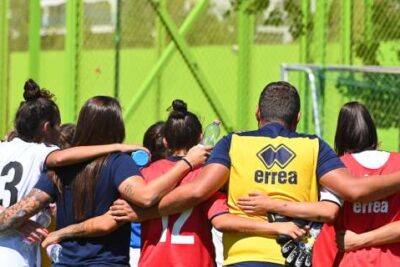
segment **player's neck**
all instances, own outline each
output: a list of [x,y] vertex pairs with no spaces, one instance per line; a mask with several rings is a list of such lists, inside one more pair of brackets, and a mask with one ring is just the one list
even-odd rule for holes
[[279,120],[262,120],[258,122],[259,129],[260,129],[269,124],[273,124],[274,123],[279,124],[285,128],[286,128],[292,131],[295,131],[297,125],[288,125],[284,122]]
[[267,125],[275,123],[279,124],[286,128],[289,128],[286,124],[280,121],[276,120],[263,120],[259,122],[259,128],[262,128],[266,126]]
[[186,149],[182,149],[180,150],[176,150],[172,152],[172,156],[186,156],[186,155],[188,151]]

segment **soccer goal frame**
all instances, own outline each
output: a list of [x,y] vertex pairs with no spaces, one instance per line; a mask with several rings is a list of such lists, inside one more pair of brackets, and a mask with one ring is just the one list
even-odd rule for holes
[[294,71],[301,72],[305,73],[310,87],[310,91],[312,100],[312,107],[313,119],[315,127],[315,131],[318,136],[322,137],[322,128],[320,114],[320,103],[318,94],[317,75],[319,73],[322,71],[339,72],[347,71],[354,72],[384,74],[393,74],[400,75],[400,67],[393,67],[371,66],[359,66],[337,65],[328,65],[324,66],[313,64],[281,64],[281,80],[289,82],[289,73]]

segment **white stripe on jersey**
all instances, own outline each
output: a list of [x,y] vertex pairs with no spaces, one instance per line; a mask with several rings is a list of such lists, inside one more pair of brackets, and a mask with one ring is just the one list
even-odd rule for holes
[[388,161],[390,154],[389,152],[384,151],[370,150],[369,150],[357,153],[353,153],[352,155],[357,162],[361,165],[366,168],[373,169],[378,169],[382,167]]

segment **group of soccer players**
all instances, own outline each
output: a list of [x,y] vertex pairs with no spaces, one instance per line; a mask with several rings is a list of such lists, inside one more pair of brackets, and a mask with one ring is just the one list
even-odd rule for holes
[[[138,221],[142,222],[140,266],[215,266],[215,251],[223,250],[224,265],[254,267],[283,266],[394,266],[400,265],[400,234],[397,229],[398,211],[396,204],[400,187],[399,154],[379,151],[375,125],[366,108],[357,102],[348,103],[340,111],[335,142],[336,153],[318,136],[297,133],[296,128],[300,118],[300,99],[296,88],[285,82],[272,82],[261,91],[256,116],[259,128],[255,130],[228,134],[213,147],[199,146],[202,134],[202,126],[197,116],[188,110],[186,104],[180,100],[173,101],[170,113],[165,123],[157,124],[149,132],[151,137],[144,148],[134,145],[122,145],[125,135],[125,128],[118,101],[112,97],[98,96],[90,98],[82,108],[72,137],[60,138],[60,113],[49,92],[41,88],[31,79],[24,86],[24,99],[15,116],[15,130],[7,141],[0,143],[0,195],[2,210],[0,217],[0,262],[12,266],[40,266],[37,242],[44,238],[43,247],[58,243],[62,246],[60,257],[52,266],[129,266],[130,222]],[[141,171],[127,153],[138,149],[148,149],[153,155],[152,163]],[[48,233],[44,225],[40,225],[50,203],[56,203],[56,231]],[[223,246],[213,246],[211,226],[223,232]],[[60,150],[55,145],[72,147]]]

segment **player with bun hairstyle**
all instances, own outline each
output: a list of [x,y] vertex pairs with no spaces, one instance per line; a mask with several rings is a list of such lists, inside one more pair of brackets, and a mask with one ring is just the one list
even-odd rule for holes
[[[218,192],[202,204],[175,215],[142,222],[142,253],[138,266],[215,266],[215,255],[212,241],[211,228],[212,224],[219,230],[252,233],[263,235],[287,234],[295,238],[306,233],[291,222],[283,223],[275,223],[271,224],[265,221],[258,221],[242,218],[228,213],[226,203],[226,195]],[[159,181],[159,176],[176,167],[190,152],[201,141],[202,126],[196,115],[188,111],[185,103],[180,100],[173,100],[172,109],[165,125],[165,143],[172,155],[166,159],[154,162],[148,167],[143,170],[143,175],[148,183]],[[78,225],[73,225],[50,234],[43,244],[45,246],[71,236],[83,236],[76,229],[85,229],[85,235],[98,235],[114,229],[104,224],[104,215]],[[195,179],[201,169],[195,167],[183,178],[178,187]],[[114,203],[119,206],[124,206],[127,210],[131,210],[130,206],[123,200],[119,200]],[[130,220],[128,215],[125,220]]]
[[[51,93],[45,89],[41,89],[37,83],[30,79],[25,82],[23,95],[24,99],[20,104],[15,116],[13,138],[5,142],[0,143],[0,173],[1,177],[0,188],[0,205],[7,208],[19,201],[28,194],[39,179],[40,173],[48,167],[52,167],[70,164],[89,159],[93,157],[114,151],[130,151],[140,148],[140,146],[116,144],[105,146],[79,147],[71,149],[59,150],[54,144],[58,143],[60,124],[60,113]],[[31,219],[14,231],[0,235],[0,261],[3,265],[16,266],[40,266],[40,257],[37,258],[38,244],[24,245],[24,238],[32,242],[47,234],[46,230],[35,222],[36,218]]]
[[[0,216],[0,233],[17,228],[31,216],[51,202],[56,201],[57,205],[57,229],[72,226],[80,233],[84,232],[86,225],[82,221],[105,213],[113,202],[120,196],[137,205],[144,207],[152,206],[164,195],[171,190],[190,169],[190,165],[197,166],[205,162],[208,148],[196,147],[189,151],[184,160],[179,161],[173,168],[156,180],[146,183],[142,178],[138,168],[130,156],[124,153],[117,153],[107,154],[98,158],[68,167],[54,169],[47,175],[42,175],[38,182],[28,195],[12,206],[7,208]],[[67,266],[100,266],[106,264],[110,266],[129,266],[129,238],[130,228],[127,224],[120,227],[114,232],[100,238],[86,238],[78,239],[67,235],[68,239],[60,242],[63,248],[58,265]],[[82,108],[79,117],[72,146],[103,145],[123,142],[125,135],[125,130],[120,105],[116,99],[104,96],[97,96],[89,99]],[[117,224],[111,216],[105,215],[100,224],[101,228],[111,223]]]

